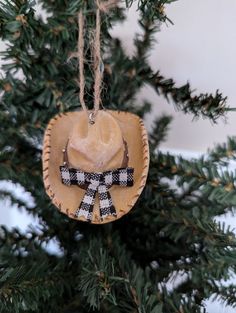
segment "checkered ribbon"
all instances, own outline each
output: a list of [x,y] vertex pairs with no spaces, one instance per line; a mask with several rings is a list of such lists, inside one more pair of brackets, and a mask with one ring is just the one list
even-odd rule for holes
[[93,210],[96,194],[98,192],[100,215],[101,220],[110,215],[116,216],[116,210],[112,202],[111,196],[108,190],[112,185],[117,185],[126,187],[133,186],[133,177],[134,169],[129,167],[127,168],[121,168],[110,171],[95,173],[88,173],[83,171],[79,169],[70,168],[67,166],[60,166],[60,171],[61,175],[62,183],[69,186],[72,185],[87,186],[87,189],[78,209],[75,214],[77,217],[84,216],[91,223]]

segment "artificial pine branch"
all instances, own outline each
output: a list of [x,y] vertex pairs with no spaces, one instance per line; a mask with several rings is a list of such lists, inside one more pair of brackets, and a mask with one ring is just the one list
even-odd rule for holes
[[236,138],[234,137],[228,137],[227,142],[222,144],[219,144],[214,147],[214,149],[209,149],[208,153],[209,155],[209,159],[211,162],[215,162],[219,164],[224,166],[228,166],[230,161],[235,161],[236,157]]
[[37,263],[39,262],[30,263],[26,263],[13,268],[5,266],[1,266],[0,271],[1,271],[0,288],[0,308],[2,312],[14,312],[19,313],[27,311],[28,312],[38,312],[39,303],[43,303],[50,299],[51,303],[51,307],[47,312],[53,312],[52,310],[56,300],[60,304],[60,297],[69,286],[64,285],[65,281],[66,273],[62,275],[60,265],[51,270],[49,265],[45,262]]
[[169,126],[172,120],[172,117],[168,115],[163,115],[159,117],[152,123],[154,124],[152,130],[149,135],[149,141],[152,146],[152,148],[151,150],[155,151],[159,146],[161,142],[165,141],[166,138],[169,130]]
[[234,308],[236,307],[236,288],[234,284],[231,284],[226,286],[225,287],[223,283],[221,284],[220,285],[215,283],[215,293],[212,298],[213,302],[215,300],[217,300],[224,304]]
[[185,113],[191,113],[195,117],[202,117],[211,119],[214,123],[220,117],[224,115],[228,110],[226,103],[227,97],[223,97],[223,96],[217,89],[215,95],[210,94],[206,93],[207,94],[194,95],[189,83],[186,84],[180,87],[176,87],[176,85],[173,79],[167,79],[162,76],[159,71],[153,74],[152,75],[151,70],[149,70],[150,75],[147,81],[157,92],[163,94],[167,100],[172,99],[174,103],[177,108]]
[[[218,118],[224,116],[229,109],[226,105],[227,98],[222,95],[219,91],[216,91],[215,95],[206,93],[207,94],[194,95],[189,83],[179,87],[177,87],[173,79],[167,79],[162,76],[158,70],[155,74],[148,64],[147,56],[148,52],[151,48],[154,41],[154,34],[158,31],[159,27],[154,24],[147,19],[141,18],[140,23],[143,30],[143,34],[142,38],[136,38],[135,43],[137,50],[136,55],[132,58],[127,57],[119,40],[115,39],[112,47],[111,54],[114,64],[108,58],[107,62],[112,65],[107,72],[108,76],[113,76],[111,68],[114,70],[114,75],[118,71],[120,71],[120,80],[107,78],[106,82],[110,81],[109,91],[111,106],[113,108],[113,101],[118,107],[124,103],[130,103],[135,96],[137,90],[144,86],[145,83],[153,87],[156,92],[163,95],[168,101],[172,100],[174,105],[180,110],[187,114],[191,114],[195,117],[209,118],[211,121],[216,122]],[[123,90],[122,95],[116,92],[119,88]],[[129,83],[130,87],[128,90],[124,87]],[[121,73],[121,70],[120,64],[123,64],[123,69]],[[109,103],[109,98],[105,101]]]

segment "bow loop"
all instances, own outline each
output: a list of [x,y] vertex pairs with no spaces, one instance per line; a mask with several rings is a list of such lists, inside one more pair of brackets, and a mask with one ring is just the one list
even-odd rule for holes
[[75,214],[78,217],[83,216],[90,222],[92,221],[92,217],[93,209],[97,192],[98,192],[100,215],[101,220],[110,215],[116,216],[116,210],[113,204],[111,196],[108,189],[113,185],[117,185],[125,187],[133,186],[133,177],[134,169],[129,167],[127,168],[121,168],[110,171],[94,173],[85,172],[79,169],[70,168],[67,166],[61,166],[60,169],[62,183],[68,186],[73,185],[83,186],[87,186],[87,189],[78,209]]

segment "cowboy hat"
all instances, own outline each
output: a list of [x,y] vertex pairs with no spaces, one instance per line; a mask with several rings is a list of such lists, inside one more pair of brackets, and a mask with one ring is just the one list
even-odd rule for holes
[[149,151],[147,134],[142,120],[132,113],[108,110],[99,110],[94,121],[90,118],[92,113],[88,114],[84,111],[78,111],[60,114],[51,119],[46,129],[44,137],[42,163],[43,161],[43,176],[46,192],[59,210],[74,219],[99,224],[114,221],[130,211],[144,188],[147,178],[149,163]]

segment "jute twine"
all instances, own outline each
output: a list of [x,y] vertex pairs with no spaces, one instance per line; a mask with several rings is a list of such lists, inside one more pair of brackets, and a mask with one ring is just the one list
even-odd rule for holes
[[79,69],[79,82],[80,90],[79,97],[81,105],[84,111],[86,111],[90,119],[90,122],[95,123],[95,118],[100,107],[101,101],[101,89],[103,77],[103,73],[101,53],[101,12],[107,14],[110,10],[118,5],[119,0],[112,0],[104,1],[96,0],[97,9],[96,10],[96,26],[93,45],[93,56],[94,78],[94,104],[92,116],[89,112],[84,99],[85,95],[85,88],[84,65],[85,60],[84,57],[84,16],[82,10],[78,13],[78,25],[79,29],[78,36],[78,47]]

